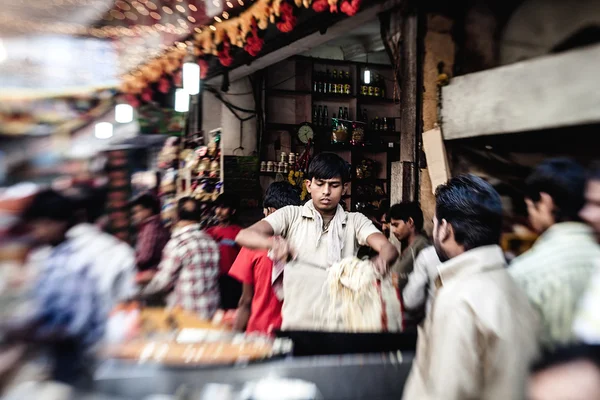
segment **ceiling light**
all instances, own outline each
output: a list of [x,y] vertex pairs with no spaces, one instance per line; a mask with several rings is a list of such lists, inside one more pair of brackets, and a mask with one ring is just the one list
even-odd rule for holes
[[196,58],[192,55],[194,50],[193,46],[188,46],[189,54],[185,57],[182,70],[183,78],[183,88],[191,95],[195,95],[199,93],[200,89],[200,67],[197,62]]
[[128,104],[124,103],[122,104],[117,104],[115,107],[115,121],[119,123],[128,123],[133,121],[133,107]]
[[188,112],[189,110],[189,94],[182,88],[177,88],[175,91],[175,107],[174,107],[176,112]]
[[107,122],[100,122],[95,125],[95,137],[99,139],[108,139],[112,137],[113,135],[113,126],[111,123]]

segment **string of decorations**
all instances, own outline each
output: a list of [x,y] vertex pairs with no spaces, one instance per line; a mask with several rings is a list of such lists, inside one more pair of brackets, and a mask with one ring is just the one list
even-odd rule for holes
[[[297,21],[295,13],[301,8],[312,9],[316,12],[344,13],[349,16],[355,15],[360,8],[361,0],[256,0],[236,17],[232,17],[225,11],[219,16],[214,17],[215,22],[207,27],[196,27],[192,38],[185,42],[177,42],[160,55],[122,77],[120,89],[129,103],[136,108],[141,102],[149,102],[152,98],[152,87],[163,93],[167,93],[172,85],[181,86],[181,68],[184,58],[190,52],[195,56],[200,67],[200,78],[204,79],[208,72],[207,56],[216,56],[222,66],[228,67],[234,62],[231,53],[233,47],[241,48],[253,57],[259,54],[264,44],[263,33],[270,24],[275,24],[278,30],[284,33],[290,32],[295,28]],[[237,0],[242,6],[244,0]]]

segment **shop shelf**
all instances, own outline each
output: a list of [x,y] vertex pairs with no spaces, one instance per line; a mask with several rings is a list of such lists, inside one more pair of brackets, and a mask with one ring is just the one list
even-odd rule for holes
[[343,94],[327,93],[313,93],[312,96],[313,103],[319,101],[324,102],[322,101],[328,102],[326,101],[335,102],[349,102],[354,99],[356,99],[356,96]]

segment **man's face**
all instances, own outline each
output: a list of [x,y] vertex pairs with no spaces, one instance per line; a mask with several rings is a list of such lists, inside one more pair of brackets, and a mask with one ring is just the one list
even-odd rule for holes
[[314,178],[306,181],[308,191],[311,195],[315,207],[318,211],[325,212],[330,212],[336,209],[347,187],[347,184],[343,184],[341,178],[336,178],[324,180]]
[[536,233],[541,234],[555,223],[553,213],[553,202],[547,194],[542,194],[539,201],[535,202],[527,197],[525,200],[529,218],[530,225]]
[[411,227],[410,222],[406,222],[402,220],[392,219],[390,221],[390,227],[391,231],[394,235],[399,241],[403,241],[409,237],[412,231]]
[[228,207],[221,206],[217,206],[215,210],[215,214],[217,218],[217,220],[221,223],[225,223],[230,221],[235,211]]
[[600,241],[600,180],[590,180],[587,184],[585,194],[586,202],[584,208],[580,212],[580,217],[593,228],[599,241]]
[[439,258],[442,263],[448,261],[450,258],[447,251],[447,235],[446,231],[447,227],[446,224],[442,225],[438,220],[436,216],[434,216],[433,221],[434,225],[433,230],[433,241],[434,247]]
[[528,400],[581,400],[600,399],[600,371],[592,362],[584,360],[574,361],[561,365],[554,366],[535,373],[529,378],[528,389]]
[[387,218],[385,214],[383,214],[380,220],[381,226],[382,231],[386,237],[389,237],[390,233],[390,225],[387,221]]
[[151,210],[140,205],[136,205],[132,207],[132,222],[134,226],[138,226],[144,221],[152,216],[152,212]]
[[67,223],[44,218],[34,220],[29,223],[30,232],[33,239],[37,244],[44,245],[55,245],[60,243],[64,238],[65,233],[67,229]]

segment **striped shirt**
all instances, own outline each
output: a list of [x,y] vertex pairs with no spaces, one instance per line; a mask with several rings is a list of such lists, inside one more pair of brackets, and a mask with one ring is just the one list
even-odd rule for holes
[[552,348],[557,345],[570,343],[576,340],[572,327],[575,313],[580,297],[585,290],[594,269],[594,261],[600,257],[600,249],[590,228],[586,224],[575,222],[567,222],[553,225],[539,238],[531,249],[513,261],[509,270],[511,274],[528,295],[530,301],[540,314],[542,322],[541,345],[546,348]]
[[591,344],[600,345],[600,312],[597,311],[600,304],[600,260],[596,261],[596,269],[590,285],[582,298],[576,317],[574,325],[574,332],[578,339],[586,343]]

